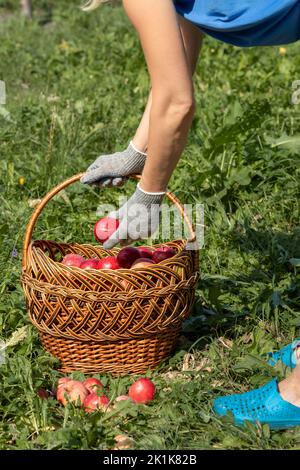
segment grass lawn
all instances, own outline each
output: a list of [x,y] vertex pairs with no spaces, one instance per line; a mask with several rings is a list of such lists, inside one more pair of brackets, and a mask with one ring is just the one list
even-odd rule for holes
[[[274,370],[259,358],[261,354],[286,344],[300,333],[300,229],[299,225],[300,127],[300,105],[291,105],[292,83],[300,77],[299,45],[243,50],[206,38],[194,83],[198,107],[187,146],[169,187],[185,203],[203,203],[205,208],[205,244],[201,251],[201,276],[192,318],[185,323],[181,342],[175,355],[150,375],[158,388],[157,399],[147,407],[126,406],[117,412],[88,415],[72,406],[63,409],[53,398],[41,400],[36,393],[39,388],[51,389],[58,377],[58,362],[42,350],[37,332],[28,319],[20,283],[22,238],[35,201],[63,179],[84,170],[97,155],[124,149],[135,132],[147,98],[149,79],[138,37],[121,7],[104,6],[94,14],[83,14],[72,1],[41,1],[34,22],[26,22],[15,13],[17,1],[6,1],[0,12],[0,79],[6,82],[8,103],[0,108],[0,241],[0,338],[7,343],[5,363],[0,366],[0,449],[111,449],[117,434],[130,435],[135,449],[293,449],[300,447],[300,429],[272,432],[268,426],[235,428],[230,417],[219,420],[211,410],[212,399],[221,394],[242,392],[290,373],[279,366]],[[76,184],[48,205],[39,222],[33,237],[64,241],[93,242],[92,230],[99,201],[116,202],[121,190],[99,192]],[[126,392],[132,377],[113,379],[107,375],[100,378],[108,385],[110,397]],[[130,183],[121,191],[130,195],[134,186]]]

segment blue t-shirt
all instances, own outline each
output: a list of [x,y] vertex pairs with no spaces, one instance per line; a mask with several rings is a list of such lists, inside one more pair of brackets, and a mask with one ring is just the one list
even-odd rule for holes
[[222,41],[243,47],[286,44],[300,40],[300,0],[173,0],[177,12],[198,26],[206,33]]

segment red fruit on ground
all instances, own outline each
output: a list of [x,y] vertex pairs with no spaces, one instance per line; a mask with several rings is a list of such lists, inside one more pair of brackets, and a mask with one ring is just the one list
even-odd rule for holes
[[79,403],[82,404],[89,393],[85,386],[81,382],[69,379],[64,381],[60,379],[58,384],[56,396],[58,401],[65,406],[67,405],[68,401],[74,402],[75,404]]
[[67,377],[63,377],[58,380],[57,387],[54,385],[53,386],[51,392],[52,395],[55,396],[57,395],[57,391],[59,386],[63,386],[66,382],[70,381],[71,379]]
[[111,236],[118,228],[120,223],[119,220],[107,217],[101,219],[95,224],[94,229],[94,234],[95,238],[98,242],[103,243],[108,240]]
[[116,396],[115,402],[125,401],[128,400],[132,401],[132,399],[127,395],[121,395],[117,397]]
[[100,396],[97,396],[96,393],[90,393],[85,399],[83,405],[86,412],[90,413],[96,410],[97,409],[105,410],[107,407],[109,403],[109,399],[104,395]]
[[90,393],[95,393],[97,389],[102,388],[100,389],[104,388],[104,385],[98,379],[94,378],[87,378],[83,383],[83,384]]
[[153,400],[155,395],[155,386],[151,380],[147,378],[140,378],[130,386],[128,394],[129,396],[135,403],[141,403],[145,404]]
[[49,393],[44,389],[40,389],[37,392],[37,396],[38,394],[39,398],[43,399],[47,399],[49,397]]
[[73,380],[67,377],[63,377],[59,379],[58,382],[58,386],[62,385],[68,382],[69,381]]
[[155,263],[158,263],[166,259],[173,257],[176,253],[175,249],[171,247],[166,246],[162,246],[162,247],[156,249],[154,253],[153,254],[152,258]]
[[155,264],[153,260],[151,260],[148,258],[139,258],[132,264],[131,269],[137,269],[141,268],[148,267],[151,265]]
[[140,258],[140,254],[138,250],[136,248],[132,247],[126,247],[122,249],[121,249],[117,256],[117,259],[119,264],[121,268],[124,268],[129,269],[132,265],[135,260],[139,258]]
[[81,265],[85,260],[81,255],[77,254],[68,254],[63,258],[62,263],[63,264],[67,266],[76,267],[80,267]]
[[80,268],[86,270],[94,269],[98,269],[99,259],[93,258],[91,259],[86,260],[81,264]]
[[148,247],[140,246],[142,247],[137,247],[137,251],[138,250],[140,254],[140,258],[147,258],[152,259],[152,258],[154,251],[152,248]]
[[98,269],[110,269],[115,270],[120,268],[117,258],[113,256],[108,256],[108,257],[101,259],[98,264]]

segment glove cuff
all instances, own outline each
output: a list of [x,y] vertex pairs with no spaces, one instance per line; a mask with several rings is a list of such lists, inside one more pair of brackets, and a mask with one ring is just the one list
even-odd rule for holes
[[140,188],[138,183],[135,194],[135,201],[136,203],[145,205],[147,208],[151,208],[152,205],[161,205],[165,193],[150,193],[146,192]]
[[163,196],[167,193],[165,192],[148,192],[144,190],[140,187],[140,183],[138,183],[137,186],[138,189],[142,192],[147,195],[154,196]]
[[134,151],[144,156],[147,156],[147,153],[145,153],[137,149],[134,145],[132,141],[130,141],[129,146],[131,146]]

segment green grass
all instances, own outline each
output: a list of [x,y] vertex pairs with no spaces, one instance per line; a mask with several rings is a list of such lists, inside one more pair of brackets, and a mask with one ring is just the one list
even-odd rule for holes
[[[115,434],[126,433],[134,440],[134,449],[292,449],[300,447],[300,429],[271,432],[267,426],[236,428],[230,418],[219,420],[211,411],[212,398],[225,393],[241,392],[264,383],[275,376],[282,377],[290,372],[279,368],[273,370],[260,360],[260,354],[287,343],[300,332],[300,284],[298,263],[300,256],[299,195],[300,106],[291,105],[292,82],[300,77],[299,44],[287,46],[285,55],[277,47],[242,50],[206,38],[195,79],[195,89],[198,107],[188,144],[169,186],[184,203],[205,203],[205,245],[201,251],[202,278],[199,284],[192,321],[186,322],[181,343],[175,355],[151,375],[158,389],[157,399],[149,406],[136,409],[128,406],[110,415],[86,416],[83,411],[70,407],[63,409],[52,399],[43,402],[35,393],[41,387],[50,389],[57,380],[57,362],[42,350],[37,332],[29,322],[20,283],[22,238],[32,210],[29,205],[66,177],[84,170],[98,154],[123,149],[135,132],[147,98],[149,79],[138,37],[122,9],[105,6],[95,14],[83,14],[74,6],[77,2],[55,1],[41,3],[34,22],[28,23],[12,12],[16,2],[5,2],[5,19],[0,20],[0,79],[6,82],[9,120],[0,115],[0,234],[1,242],[0,265],[0,339],[7,341],[18,328],[26,326],[26,339],[6,348],[6,363],[0,366],[0,449],[108,449],[113,446]],[[33,237],[67,241],[91,242],[96,208],[100,200],[113,203],[119,194],[117,190],[101,192],[86,189],[76,184],[65,193],[70,197],[58,197],[45,209]],[[110,396],[125,392],[133,378],[113,379],[101,376],[109,387]],[[124,190],[129,194],[134,186],[129,183]],[[13,248],[18,250],[18,258],[11,258]]]

